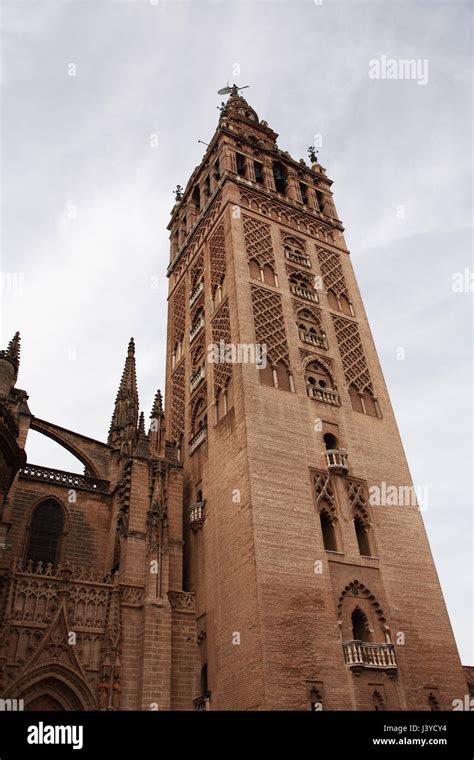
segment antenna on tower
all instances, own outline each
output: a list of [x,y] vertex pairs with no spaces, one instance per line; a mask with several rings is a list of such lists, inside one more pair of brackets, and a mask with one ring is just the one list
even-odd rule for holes
[[235,84],[231,85],[230,87],[228,83],[227,86],[219,90],[217,94],[222,95],[226,95],[230,94],[234,95],[238,95],[240,91],[249,87],[248,85],[240,87]]

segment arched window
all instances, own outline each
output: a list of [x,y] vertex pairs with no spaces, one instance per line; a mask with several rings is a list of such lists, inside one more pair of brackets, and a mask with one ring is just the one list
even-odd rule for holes
[[249,269],[250,277],[254,279],[261,280],[261,271],[259,263],[254,259],[249,260]]
[[277,286],[276,277],[273,269],[270,265],[266,264],[262,268],[263,277],[263,281],[267,284],[275,287]]
[[356,515],[354,519],[354,525],[359,549],[360,555],[368,557],[372,556],[371,547],[369,537],[369,529],[359,515]]
[[372,639],[371,638],[367,616],[362,611],[359,607],[356,607],[352,613],[351,619],[353,639],[357,641],[368,642]]
[[328,512],[324,508],[320,512],[320,516],[321,528],[324,546],[325,549],[329,551],[337,551],[337,543],[335,527],[333,522]]
[[335,310],[339,310],[339,306],[337,298],[335,294],[332,290],[328,290],[327,292],[327,296],[328,302],[330,308]]
[[349,385],[349,394],[351,402],[352,407],[354,411],[363,412],[364,410],[362,404],[361,397],[358,390],[354,385]]
[[312,362],[306,366],[305,376],[307,393],[311,398],[318,398],[318,394],[317,391],[326,390],[332,390],[332,381],[328,374],[321,365],[315,362]]
[[32,560],[34,564],[40,561],[45,565],[50,563],[54,565],[58,563],[62,535],[64,531],[64,519],[62,510],[54,500],[49,499],[40,503],[35,509],[32,516],[29,529],[27,547],[25,557],[25,561]]
[[227,413],[228,410],[227,405],[227,395],[225,389],[221,388],[218,393],[216,401],[217,413],[217,421],[221,420]]
[[378,416],[377,412],[377,408],[373,397],[369,390],[366,389],[363,394],[363,406],[364,404],[366,414],[373,416]]
[[314,280],[310,273],[301,272],[292,272],[289,277],[289,281],[291,286],[299,287],[305,290],[314,290]]
[[352,316],[353,314],[350,304],[349,299],[343,294],[341,294],[339,298],[340,307],[340,311],[341,311],[347,315]]
[[260,382],[268,386],[274,387],[274,377],[273,370],[271,364],[267,361],[266,365],[258,368]]
[[323,436],[323,440],[327,451],[328,450],[332,450],[338,448],[338,442],[336,436],[331,433],[326,433]]
[[287,367],[283,361],[279,361],[276,367],[276,380],[279,388],[287,391],[291,391],[290,378],[290,374]]
[[195,185],[195,186],[192,193],[192,199],[194,203],[196,210],[199,211],[201,206],[200,193],[200,189],[198,185]]

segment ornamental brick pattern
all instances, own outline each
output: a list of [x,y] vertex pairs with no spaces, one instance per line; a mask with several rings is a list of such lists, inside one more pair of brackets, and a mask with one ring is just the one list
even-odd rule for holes
[[361,392],[367,389],[372,393],[374,393],[373,385],[363,348],[359,330],[357,323],[334,315],[332,315],[334,327],[337,339],[346,381],[348,386],[353,385]]
[[243,214],[242,218],[247,256],[248,260],[256,260],[261,267],[267,264],[275,266],[273,246],[271,236],[271,227],[267,224]]
[[327,291],[332,290],[335,295],[339,297],[343,295],[350,301],[350,297],[342,267],[339,252],[333,251],[317,247],[317,253],[324,285]]
[[226,273],[226,261],[225,242],[224,225],[221,221],[217,226],[215,232],[210,236],[209,241],[210,278],[211,284],[212,293],[216,287],[222,283]]
[[[224,302],[219,308],[217,313],[212,320],[211,325],[212,342],[215,346],[219,346],[222,340],[224,345],[228,346],[231,342],[231,336],[230,319],[228,302]],[[225,390],[229,381],[232,376],[232,364],[229,362],[220,361],[213,363],[214,393],[216,397],[220,390]]]
[[281,297],[276,293],[260,286],[252,285],[251,289],[255,328],[256,342],[267,347],[267,356],[274,366],[282,360],[289,368],[289,353],[285,330],[282,307]]

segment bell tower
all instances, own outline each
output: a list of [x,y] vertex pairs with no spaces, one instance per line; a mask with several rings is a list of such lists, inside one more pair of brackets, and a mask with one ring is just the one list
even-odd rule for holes
[[254,111],[234,86],[222,108],[218,126],[200,165],[194,171],[183,191],[179,186],[170,222],[169,294],[165,426],[184,471],[184,589],[196,593],[197,636],[202,664],[198,709],[369,710],[373,709],[410,710],[451,709],[453,699],[462,698],[466,689],[458,654],[395,420],[326,172],[312,153],[310,166],[277,147],[277,135]]

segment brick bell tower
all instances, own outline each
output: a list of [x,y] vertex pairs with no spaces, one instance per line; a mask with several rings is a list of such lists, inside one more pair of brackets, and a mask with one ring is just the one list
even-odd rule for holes
[[466,687],[450,623],[417,503],[402,503],[412,484],[398,430],[326,173],[315,157],[311,167],[277,148],[277,134],[255,113],[234,85],[201,164],[194,171],[184,191],[178,187],[170,224],[169,303],[166,392],[166,427],[184,471],[184,588],[196,594],[197,633],[201,662],[201,697],[195,702],[197,709],[372,710],[452,709],[452,700],[464,697]]

